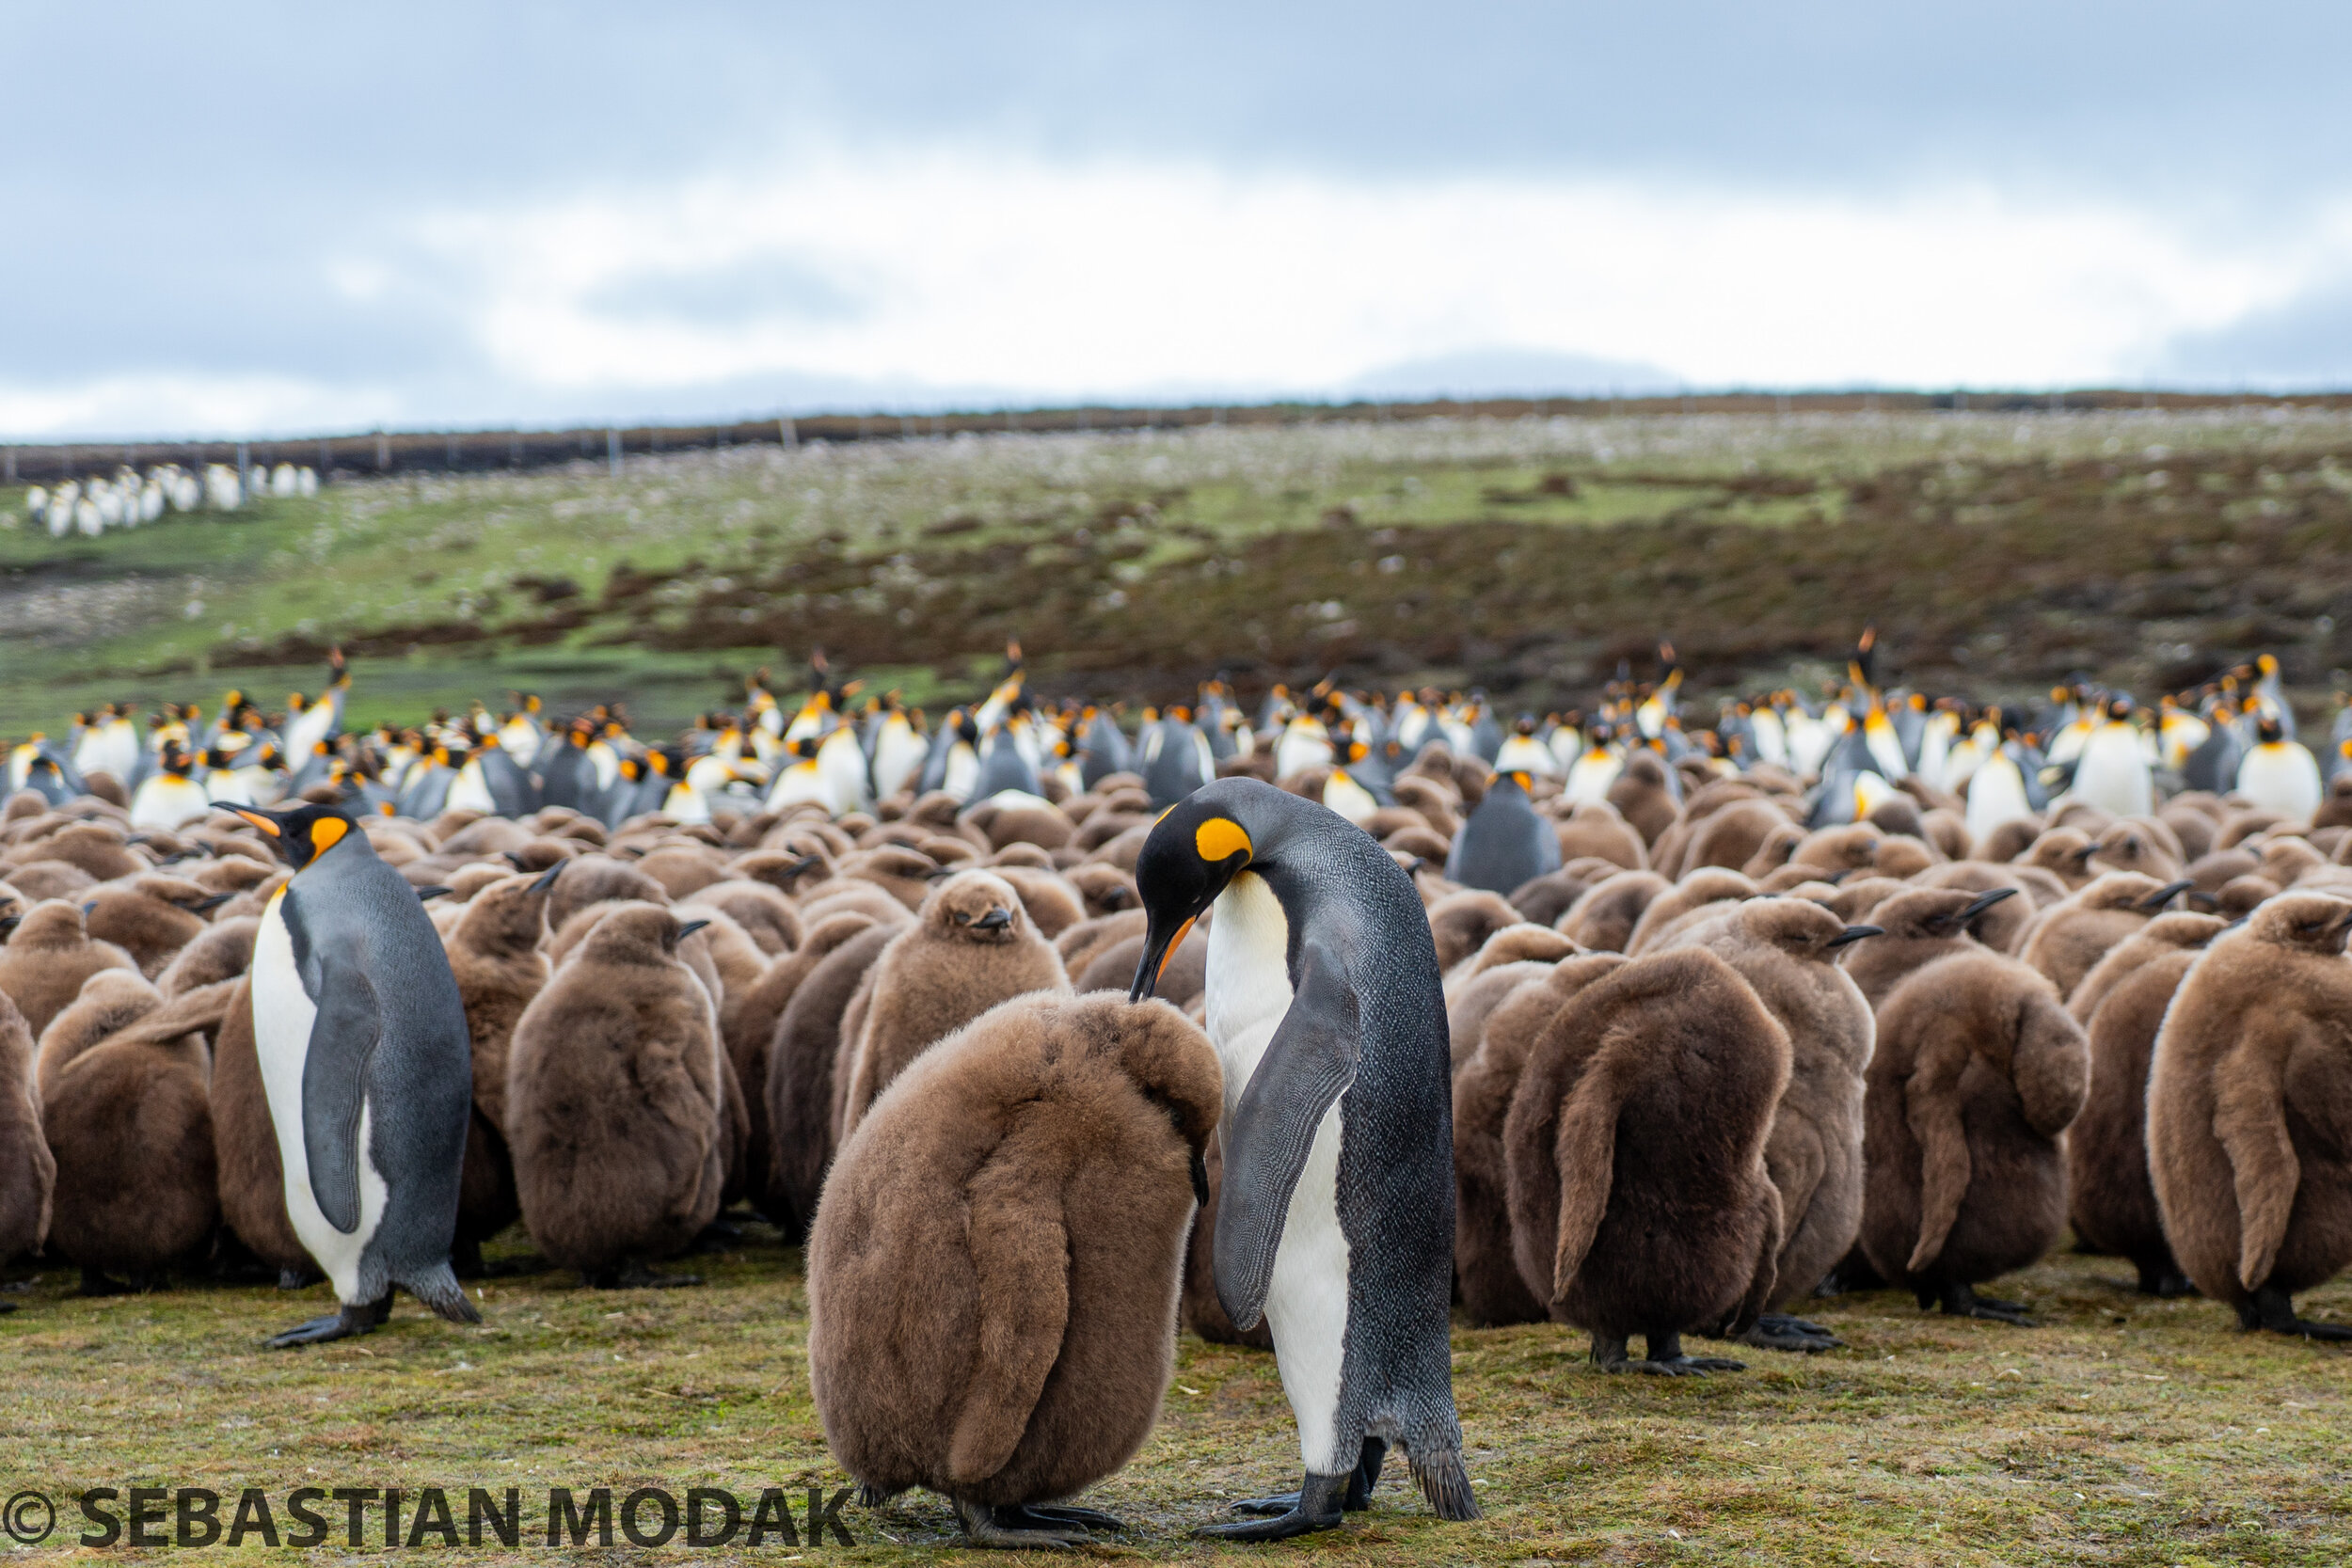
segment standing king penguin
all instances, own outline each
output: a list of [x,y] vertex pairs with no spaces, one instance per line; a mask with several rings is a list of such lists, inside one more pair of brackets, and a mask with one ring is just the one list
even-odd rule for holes
[[227,807],[263,832],[294,873],[265,908],[257,938],[250,990],[257,1053],[281,1156],[287,1210],[295,1233],[335,1287],[342,1308],[275,1337],[272,1347],[318,1342],[368,1332],[388,1318],[395,1283],[446,1320],[480,1321],[450,1267],[470,1103],[471,1062],[464,1003],[437,933],[411,887],[379,856],[350,816],[331,806],[308,805],[280,812]]
[[1207,958],[1206,1022],[1224,1070],[1223,1174],[1214,1244],[1216,1294],[1238,1328],[1269,1323],[1282,1381],[1298,1424],[1306,1474],[1300,1493],[1238,1506],[1277,1517],[1210,1527],[1203,1533],[1233,1541],[1275,1540],[1338,1526],[1344,1511],[1366,1508],[1390,1444],[1402,1444],[1413,1477],[1440,1518],[1477,1518],[1451,1386],[1448,1334],[1454,1216],[1448,1032],[1433,939],[1412,881],[1377,842],[1327,808],[1257,781],[1235,777],[1205,785],[1162,815],[1136,864],[1149,932],[1130,999],[1151,996],[1165,962],[1201,914],[1216,906]]

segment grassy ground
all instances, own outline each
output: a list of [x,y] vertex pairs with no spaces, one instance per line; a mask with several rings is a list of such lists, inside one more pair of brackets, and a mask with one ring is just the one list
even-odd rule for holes
[[[2147,1302],[2122,1288],[2125,1265],[2062,1253],[2011,1281],[2046,1326],[1944,1321],[1885,1292],[1818,1304],[1851,1348],[1814,1359],[1751,1352],[1751,1371],[1699,1381],[1606,1376],[1584,1364],[1581,1338],[1556,1327],[1455,1331],[1455,1386],[1484,1521],[1437,1525],[1391,1472],[1373,1512],[1327,1537],[1270,1548],[1210,1548],[1185,1532],[1221,1515],[1216,1500],[1295,1483],[1296,1444],[1270,1356],[1184,1339],[1161,1423],[1134,1464],[1088,1497],[1135,1527],[1120,1555],[1151,1560],[1293,1558],[1320,1562],[1943,1564],[2321,1564],[2352,1557],[2352,1465],[2344,1449],[2347,1361],[2343,1351],[2234,1332],[2225,1310],[2202,1301]],[[556,1274],[488,1281],[479,1329],[438,1323],[404,1302],[389,1328],[365,1339],[288,1354],[260,1350],[262,1336],[322,1308],[326,1292],[207,1286],[120,1299],[81,1300],[53,1265],[0,1323],[0,1485],[41,1489],[61,1500],[59,1532],[36,1556],[58,1555],[83,1523],[69,1497],[93,1485],[265,1489],[278,1508],[297,1485],[369,1487],[523,1489],[525,1550],[466,1555],[601,1560],[611,1553],[544,1547],[547,1487],[724,1486],[751,1500],[763,1487],[840,1486],[808,1391],[801,1258],[754,1235],[739,1253],[705,1260],[702,1290],[588,1293]],[[882,1561],[944,1555],[952,1522],[938,1500],[916,1495],[879,1512],[844,1511],[859,1548],[826,1548],[826,1560]],[[2352,1317],[2352,1284],[2310,1294],[2312,1316]],[[818,1558],[767,1546],[764,1560]],[[153,1555],[118,1546],[104,1560]]]
[[[1148,699],[1226,667],[1247,683],[1343,671],[1352,682],[1474,682],[1535,707],[1576,699],[1628,657],[1647,675],[1658,637],[1674,638],[1702,687],[1804,679],[1875,614],[1890,671],[1940,688],[2000,696],[2082,670],[2149,691],[2269,647],[2316,703],[2352,662],[2352,416],[2312,410],[2194,413],[1706,416],[1336,424],[706,451],[538,472],[367,481],[87,541],[0,526],[0,735],[59,726],[75,707],[107,698],[216,700],[222,688],[313,689],[329,641],[358,653],[359,714],[405,717],[531,684],[562,700],[634,699],[642,718],[666,725],[739,694],[741,675],[769,662],[787,680],[813,643],[915,694],[968,689],[1015,634],[1046,685]],[[3,491],[0,522],[22,513],[21,494]]]

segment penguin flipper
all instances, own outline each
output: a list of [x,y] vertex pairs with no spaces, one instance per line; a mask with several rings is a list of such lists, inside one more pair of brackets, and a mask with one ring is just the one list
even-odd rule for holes
[[1247,1331],[1260,1322],[1293,1195],[1325,1115],[1354,1081],[1361,1055],[1358,997],[1338,962],[1324,947],[1311,942],[1302,954],[1300,984],[1224,1131],[1224,1172],[1215,1242],[1214,1273],[1218,1299],[1237,1326]]
[[341,1231],[355,1232],[360,1225],[359,1145],[366,1069],[380,1037],[381,1022],[376,995],[364,972],[356,964],[320,954],[315,1014],[303,1070],[303,1133],[310,1184],[321,1213]]
[[1915,1275],[1928,1269],[1942,1253],[1971,1180],[1972,1161],[1959,1102],[1959,1080],[1972,1054],[1966,1041],[1954,1038],[1928,1044],[1920,1053],[1904,1089],[1906,1121],[1920,1148],[1919,1232],[1904,1270]]
[[1069,1318],[1068,1234],[1063,1212],[1022,1179],[1019,1160],[997,1160],[983,1167],[969,1182],[966,1224],[979,1302],[978,1354],[949,1440],[948,1475],[957,1483],[977,1485],[1003,1469],[1025,1433],[1065,1338]]
[[2213,1130],[2223,1147],[2231,1167],[2241,1228],[2240,1283],[2250,1291],[2262,1286],[2269,1277],[2284,1240],[2300,1179],[2299,1162],[2283,1114],[2287,1060],[2296,1041],[2258,1028],[2234,1050],[2216,1077],[2224,1087],[2217,1097]]

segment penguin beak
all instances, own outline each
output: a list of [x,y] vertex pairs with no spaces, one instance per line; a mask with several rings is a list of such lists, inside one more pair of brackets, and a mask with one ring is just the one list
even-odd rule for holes
[[14,930],[22,923],[22,916],[14,915],[0,917],[0,937],[4,937]]
[[501,858],[506,859],[516,871],[528,870],[519,855],[512,851],[501,852]]
[[260,829],[270,837],[275,839],[282,836],[280,828],[272,818],[256,811],[231,805],[218,805],[215,809],[227,812]]
[[2079,863],[2087,863],[2089,860],[2099,852],[2099,847],[2095,843],[2072,852],[2069,858]]
[[1011,925],[1012,917],[1009,911],[1000,907],[992,907],[989,911],[973,924],[977,929],[991,931],[1000,930]]
[[1848,926],[1836,937],[1825,945],[1833,949],[1844,946],[1861,940],[1884,934],[1883,928],[1872,926]]
[[1141,958],[1130,992],[1130,1003],[1136,1002],[1152,997],[1166,968],[1197,921],[1198,915],[1187,918],[1168,935],[1152,934]]
[[2012,886],[1990,890],[1979,895],[1958,913],[1957,925],[1963,928],[1971,925],[1995,905],[2016,894],[2019,890]]
[[2184,879],[2172,882],[2160,889],[2140,903],[2138,908],[2149,911],[2160,910],[2173,898],[2183,893],[2190,890],[2194,885],[2193,880]]
[[678,928],[677,939],[681,942],[689,937],[712,924],[708,919],[682,923]]
[[528,891],[536,894],[544,893],[549,890],[568,863],[568,860],[560,860],[543,873],[531,884]]
[[235,895],[230,893],[222,893],[200,899],[185,907],[192,912],[202,912],[218,907],[230,901]]
[[437,897],[447,895],[454,890],[445,885],[433,885],[418,888],[415,892],[420,902],[427,902]]

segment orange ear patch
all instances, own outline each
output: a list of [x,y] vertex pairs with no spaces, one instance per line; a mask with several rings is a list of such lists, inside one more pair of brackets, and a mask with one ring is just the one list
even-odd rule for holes
[[310,834],[314,856],[325,851],[342,839],[348,832],[348,824],[339,817],[320,817],[311,824]]
[[1211,863],[1221,863],[1237,852],[1247,855],[1252,851],[1251,840],[1240,825],[1229,818],[1213,817],[1203,821],[1196,831],[1196,848],[1201,859]]

